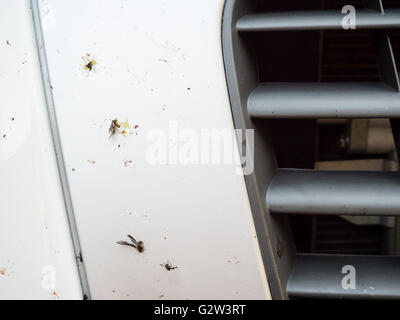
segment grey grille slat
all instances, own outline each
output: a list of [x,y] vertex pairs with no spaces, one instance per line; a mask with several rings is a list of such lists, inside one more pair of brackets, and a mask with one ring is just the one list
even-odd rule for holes
[[280,214],[303,214],[362,215],[400,216],[400,172],[345,171],[320,171],[312,170],[280,169],[275,174],[267,191],[266,198],[266,203],[270,212]]
[[[342,298],[365,299],[381,299],[400,298],[400,257],[384,256],[339,255],[327,255],[299,254],[297,258],[287,285],[287,293],[290,298]],[[344,289],[342,285],[343,278],[347,275],[349,271],[342,273],[343,266],[353,266],[355,271],[355,289],[350,288]]]
[[[343,29],[342,21],[345,16],[338,10],[327,10],[325,11],[300,11],[282,12],[255,14],[246,15],[238,20],[236,27],[239,32],[283,31],[292,30],[316,30]],[[400,9],[386,9],[384,14],[372,10],[358,9],[356,17],[356,29],[383,29],[396,28],[400,27]]]
[[[397,148],[400,149],[400,85],[393,47],[397,44],[394,34],[400,27],[400,9],[397,3],[387,3],[382,0],[370,0],[356,1],[356,30],[344,30],[342,23],[346,13],[341,12],[342,3],[288,3],[262,2],[247,0],[227,0],[224,13],[223,38],[225,65],[235,125],[239,128],[259,128],[297,122],[287,121],[263,121],[263,119],[374,118],[390,118]],[[246,179],[253,208],[263,196],[267,210],[260,209],[267,220],[255,224],[259,228],[264,224],[272,234],[276,234],[287,246],[294,242],[282,228],[289,214],[305,214],[318,215],[306,226],[318,231],[318,221],[331,219],[338,215],[400,216],[400,172],[334,171],[320,171],[270,168],[272,164],[282,165],[290,156],[290,152],[283,151],[286,140],[277,136],[286,130],[255,130],[258,147],[251,147],[256,160],[254,173]],[[321,232],[308,242],[300,238],[307,235],[301,221],[294,235],[300,242],[301,250],[329,253],[333,255],[296,255],[295,250],[283,250],[283,258],[266,257],[276,267],[267,275],[283,287],[272,286],[275,297],[294,298],[400,298],[400,257],[372,256],[383,252],[382,226],[374,226],[373,232],[364,228],[354,233],[351,227],[343,234],[327,235]],[[346,275],[341,272],[344,265],[354,266],[356,270],[356,288],[347,290],[340,285]],[[293,154],[295,166],[311,167],[311,163],[305,165]],[[308,217],[293,217],[289,218],[293,224],[302,219],[309,221]],[[276,157],[272,160],[268,157],[274,149],[269,140],[275,145]],[[266,241],[260,241],[261,245],[271,245],[269,237]],[[343,232],[343,225],[330,227]],[[276,12],[276,8],[296,11]],[[269,223],[271,215],[278,223]],[[319,10],[323,7],[337,9]],[[302,142],[294,135],[295,141]]]
[[248,112],[251,117],[256,118],[353,118],[369,118],[400,117],[400,93],[391,87],[383,83],[377,82],[369,82],[365,83],[263,83],[253,90],[248,99]]

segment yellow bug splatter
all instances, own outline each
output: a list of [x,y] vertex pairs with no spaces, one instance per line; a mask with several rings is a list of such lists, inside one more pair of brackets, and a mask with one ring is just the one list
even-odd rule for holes
[[95,59],[88,53],[83,57],[82,58],[84,62],[83,65],[84,70],[89,72],[92,71],[96,71],[96,67],[97,63]]
[[[119,119],[115,119],[113,120],[112,121],[109,129],[110,139],[115,133],[119,133],[127,137],[129,133],[130,135],[132,131],[130,131],[131,127],[127,119],[124,123],[118,120]],[[118,130],[121,128],[122,128],[122,130]]]
[[123,129],[131,129],[131,127],[127,119],[125,122],[122,122],[120,123]]
[[128,136],[128,130],[132,128],[131,127],[127,119],[125,122],[120,122],[120,124],[123,129],[121,133],[126,137]]

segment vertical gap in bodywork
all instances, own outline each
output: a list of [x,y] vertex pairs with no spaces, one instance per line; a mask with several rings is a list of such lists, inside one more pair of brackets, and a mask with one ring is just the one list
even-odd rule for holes
[[[387,31],[383,30],[380,30],[375,32],[374,36],[377,49],[377,63],[380,81],[390,86],[399,93],[400,91],[400,83],[396,65],[395,58],[392,47],[391,40]],[[398,159],[400,159],[400,119],[396,118],[391,118],[391,125],[396,146]],[[382,0],[364,0],[366,7],[384,14],[385,12]]]
[[85,267],[83,262],[81,248],[75,219],[74,215],[72,202],[65,166],[62,150],[57,121],[53,95],[52,94],[50,76],[48,68],[46,53],[41,22],[39,5],[37,0],[30,0],[30,5],[32,13],[33,28],[34,30],[39,63],[40,65],[43,88],[46,105],[52,137],[57,163],[61,186],[64,198],[64,202],[68,220],[71,236],[73,246],[84,299],[90,299],[90,292]]

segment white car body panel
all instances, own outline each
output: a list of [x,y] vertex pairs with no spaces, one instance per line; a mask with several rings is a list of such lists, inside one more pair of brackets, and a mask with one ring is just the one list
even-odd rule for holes
[[0,112],[0,218],[0,299],[82,299],[82,292],[77,271],[64,204],[47,116],[31,18],[28,1],[1,0],[0,23],[0,55],[1,59],[0,70],[1,103]]
[[[153,165],[146,160],[146,153],[151,143],[147,138],[152,129],[161,129],[167,133],[173,123],[180,129],[233,129],[233,125],[222,56],[221,31],[223,0],[184,1],[92,0],[39,0],[46,51],[59,130],[76,222],[92,299],[271,299],[257,239],[243,175],[237,175],[235,164],[182,165],[173,164]],[[28,295],[25,287],[34,285],[36,276],[30,275],[27,283],[25,278],[33,263],[36,272],[43,264],[55,264],[57,271],[57,292],[60,298],[79,298],[81,294],[56,165],[46,117],[38,65],[33,52],[31,32],[14,29],[2,19],[0,55],[8,58],[6,69],[0,69],[0,83],[10,89],[5,92],[9,106],[0,110],[2,126],[10,127],[9,118],[15,116],[15,125],[7,140],[0,143],[2,181],[0,185],[3,199],[13,199],[0,202],[1,216],[5,222],[0,225],[1,246],[12,259],[15,272],[8,280],[0,276],[0,297],[9,297],[10,293],[25,298],[43,298],[49,293],[37,290]],[[0,0],[15,11],[0,14],[5,17],[14,14],[28,30],[29,20],[26,1]],[[138,126],[128,138],[117,134],[109,139],[108,129],[113,118]],[[24,68],[9,50],[31,54],[24,84],[16,75],[15,70]],[[128,233],[145,243],[146,251],[142,254],[131,248],[118,245],[116,241],[125,240]],[[88,53],[96,58],[96,72],[84,71],[82,56]],[[3,38],[16,43],[19,36],[27,48],[6,47]],[[168,261],[179,268],[169,272],[160,265]],[[46,225],[50,231],[36,231]],[[35,187],[38,180],[45,189]],[[21,194],[29,200],[21,201]],[[12,73],[15,81],[9,80]]]

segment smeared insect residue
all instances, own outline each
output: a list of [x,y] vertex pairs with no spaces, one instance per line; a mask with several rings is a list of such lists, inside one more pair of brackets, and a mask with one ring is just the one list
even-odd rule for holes
[[128,134],[131,135],[133,134],[131,125],[129,123],[127,119],[125,122],[122,122],[117,119],[117,118],[113,120],[112,121],[109,130],[110,138],[116,133],[118,133],[124,135],[124,137],[128,137]]
[[95,59],[88,53],[83,57],[82,56],[83,62],[83,66],[84,70],[88,72],[95,71],[96,71],[96,67],[97,63]]
[[160,265],[163,267],[168,271],[171,271],[179,268],[175,266],[174,266],[168,261],[168,262]]

